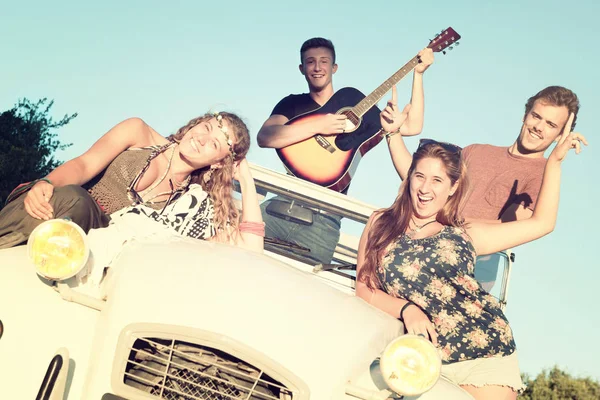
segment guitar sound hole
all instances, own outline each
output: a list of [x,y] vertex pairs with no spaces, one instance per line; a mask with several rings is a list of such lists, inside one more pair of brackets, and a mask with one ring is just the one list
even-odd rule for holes
[[355,126],[358,126],[360,122],[360,118],[350,109],[342,112],[343,115],[347,115],[346,116],[351,123]]
[[356,129],[349,133],[337,135],[335,139],[335,144],[341,151],[348,151],[352,149],[356,149],[365,141],[377,133],[381,127],[380,122],[380,111],[377,107],[373,107],[366,112],[361,118],[349,108],[343,110],[339,113],[346,115],[349,123],[356,121],[357,124]]

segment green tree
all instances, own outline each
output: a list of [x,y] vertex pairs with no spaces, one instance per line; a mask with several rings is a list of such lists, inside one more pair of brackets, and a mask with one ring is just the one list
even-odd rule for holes
[[556,366],[549,370],[544,370],[534,379],[532,379],[524,373],[523,380],[527,387],[526,391],[518,398],[529,400],[595,400],[600,399],[600,383],[590,378],[576,378],[561,370]]
[[9,193],[18,185],[45,176],[62,163],[56,159],[54,154],[56,150],[63,150],[72,145],[62,143],[57,138],[56,130],[68,124],[78,114],[66,115],[58,121],[54,121],[49,114],[54,102],[44,98],[33,103],[27,99],[22,99],[12,108],[0,114],[0,208],[2,208]]

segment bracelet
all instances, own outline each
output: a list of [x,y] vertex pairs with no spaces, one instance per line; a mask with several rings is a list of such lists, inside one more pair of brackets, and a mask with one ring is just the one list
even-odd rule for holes
[[265,236],[265,222],[260,222],[244,221],[239,224],[239,231],[248,233],[263,237]]
[[416,306],[416,304],[409,300],[408,300],[402,308],[401,308],[398,319],[402,322],[404,322],[403,315],[403,313],[408,306],[412,305]]
[[30,182],[19,184],[14,190],[10,192],[5,201],[5,205],[11,202],[23,194],[28,191],[38,182],[43,180],[47,182],[52,185],[52,182],[47,178],[41,178]]
[[388,140],[393,136],[399,133],[400,133],[400,128],[395,131],[390,132],[382,131],[385,132],[383,136]]

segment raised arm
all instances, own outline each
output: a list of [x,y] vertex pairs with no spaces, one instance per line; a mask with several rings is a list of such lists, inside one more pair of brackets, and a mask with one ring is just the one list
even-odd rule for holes
[[346,115],[326,114],[321,115],[290,125],[284,125],[289,121],[288,118],[282,115],[274,114],[266,120],[258,133],[257,140],[259,146],[265,148],[282,148],[291,145],[309,138],[317,134],[336,134],[343,133],[346,126]]
[[156,144],[156,138],[158,134],[143,121],[137,118],[132,118],[119,123],[106,133],[83,154],[61,165],[55,169],[45,178],[52,183],[42,180],[36,183],[27,194],[24,201],[26,210],[32,217],[40,219],[47,219],[52,217],[53,210],[49,202],[53,194],[54,188],[73,184],[82,185],[91,179],[104,169],[113,159],[127,148],[151,144]]
[[[242,224],[240,227],[240,234],[236,241],[236,245],[258,252],[263,252],[264,246],[264,226],[255,185],[247,160],[243,158],[234,171],[234,178],[240,182],[241,193],[242,197]],[[258,232],[259,228],[262,228],[262,232]]]
[[434,61],[434,55],[432,49],[427,48],[419,51],[420,63],[414,68],[411,101],[411,106],[406,120],[400,128],[400,134],[403,136],[413,136],[421,133],[424,125],[424,99],[423,76],[424,73]]
[[433,50],[425,48],[419,52],[421,63],[415,67],[413,79],[412,93],[410,105],[406,107],[400,113],[397,103],[397,93],[395,85],[392,89],[392,98],[382,113],[381,117],[381,121],[383,129],[388,134],[386,136],[390,153],[395,169],[402,180],[405,180],[412,161],[412,155],[406,147],[402,136],[411,136],[421,134],[424,123],[424,101],[423,74],[434,61]]
[[[416,305],[412,302],[409,306],[405,306],[410,302],[405,299],[392,296],[379,289],[371,289],[362,281],[357,279],[355,294],[370,304],[396,318],[403,317],[405,326],[408,333],[421,334],[431,337],[433,343],[437,343],[437,334],[434,326],[424,312]],[[379,214],[376,211],[369,219],[361,236],[359,244],[357,259],[357,277],[359,276],[360,271],[364,264],[368,238],[370,232],[374,223],[377,219]],[[403,308],[402,316],[399,314]]]
[[570,133],[572,122],[574,117],[572,113],[563,132],[560,136],[557,144],[547,160],[541,187],[536,206],[531,217],[526,219],[504,223],[471,222],[467,227],[467,232],[471,237],[478,255],[489,254],[529,242],[545,235],[553,231],[555,226],[557,216],[560,190],[561,164],[570,149],[575,148],[577,155],[581,149],[581,143],[588,145],[585,137],[579,133]]
[[142,120],[138,118],[130,118],[116,125],[105,134],[97,141],[82,155],[64,163],[51,172],[47,177],[52,182],[55,187],[59,187],[71,184],[82,185],[91,179],[104,169],[107,165],[123,151],[140,143],[149,144],[148,138],[151,136],[151,128]]
[[412,110],[411,104],[406,105],[401,113],[397,105],[397,91],[395,85],[392,88],[392,98],[381,113],[380,118],[383,131],[388,144],[388,148],[395,168],[401,179],[405,180],[412,161],[412,155],[408,150],[401,134],[403,125]]
[[412,162],[412,155],[406,146],[402,135],[387,135],[388,149],[389,149],[393,164],[400,178],[404,181],[407,177],[410,166]]

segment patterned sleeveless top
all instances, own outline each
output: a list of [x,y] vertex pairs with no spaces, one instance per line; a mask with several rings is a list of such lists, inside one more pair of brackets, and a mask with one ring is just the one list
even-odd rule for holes
[[210,197],[200,185],[194,184],[188,186],[183,193],[176,197],[168,204],[164,201],[134,205],[127,195],[128,187],[137,176],[156,154],[165,150],[167,145],[128,149],[120,154],[99,174],[84,186],[105,212],[117,220],[128,214],[136,214],[154,220],[170,230],[180,235],[200,239],[208,239],[216,234],[216,228],[213,223],[214,215],[214,204]]
[[[153,152],[158,150],[161,146],[150,146],[142,148],[131,148],[124,151],[120,154],[99,174],[83,186],[97,202],[106,214],[110,214],[121,209],[133,205],[127,194],[127,190],[130,184],[140,171],[144,168]],[[158,203],[150,205],[153,208],[159,209],[165,204]]]
[[445,226],[440,232],[430,237],[419,239],[411,239],[404,235],[388,247],[377,272],[379,278],[383,285],[382,290],[395,297],[410,300],[420,307],[433,323],[438,334],[438,349],[444,362],[454,362],[494,356],[504,356],[512,354],[516,348],[511,329],[497,299],[483,289],[474,277],[475,250],[468,235],[461,228]]

